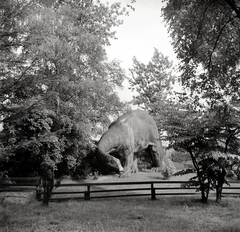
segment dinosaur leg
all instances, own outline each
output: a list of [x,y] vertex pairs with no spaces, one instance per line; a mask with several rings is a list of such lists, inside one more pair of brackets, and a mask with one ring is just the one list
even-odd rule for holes
[[152,168],[151,170],[155,172],[158,172],[162,170],[162,161],[159,153],[158,152],[158,147],[154,145],[153,146],[149,146],[148,151],[151,157],[152,161]]
[[120,177],[125,178],[123,177],[128,177],[130,174],[132,169],[133,163],[133,158],[134,154],[129,152],[130,151],[125,151],[123,155],[124,159],[124,166],[123,164],[124,171],[121,175]]
[[131,170],[132,173],[137,173],[138,171],[138,163],[137,154],[134,154],[133,162]]

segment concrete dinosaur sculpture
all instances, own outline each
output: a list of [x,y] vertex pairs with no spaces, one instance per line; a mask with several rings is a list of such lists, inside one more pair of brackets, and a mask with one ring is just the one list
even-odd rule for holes
[[115,121],[111,123],[107,131],[104,133],[99,141],[98,146],[97,158],[103,165],[106,164],[113,168],[118,172],[124,175],[124,176],[128,176],[131,172],[138,172],[137,159],[137,153],[141,151],[146,150],[147,154],[150,155],[152,162],[152,166],[160,170],[162,169],[162,159],[165,153],[162,146],[159,136],[158,130],[156,124],[151,116],[147,112],[140,110],[135,110],[121,116]]

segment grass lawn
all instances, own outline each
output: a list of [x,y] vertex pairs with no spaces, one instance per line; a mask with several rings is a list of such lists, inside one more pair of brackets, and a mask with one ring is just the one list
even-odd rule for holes
[[124,231],[134,232],[147,231],[174,232],[178,231],[189,232],[207,231],[205,232],[234,232],[240,231],[240,198],[223,198],[221,204],[216,204],[213,200],[206,205],[201,204],[196,197],[160,197],[154,201],[144,198],[109,199],[84,201],[73,201],[57,203],[50,203],[48,207],[44,207],[38,202],[33,201],[25,206],[21,206],[11,205],[4,208],[0,208],[0,231],[32,232],[57,231],[75,232],[79,231],[102,232],[126,232]]

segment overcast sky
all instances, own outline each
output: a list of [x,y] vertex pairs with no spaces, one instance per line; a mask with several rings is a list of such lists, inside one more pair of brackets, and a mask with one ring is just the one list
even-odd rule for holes
[[[138,60],[146,63],[152,58],[154,50],[154,46],[156,48],[166,56],[169,56],[170,60],[176,59],[170,42],[170,37],[168,36],[167,29],[164,25],[163,19],[160,17],[161,15],[162,0],[135,0],[137,1],[131,5],[135,8],[135,12],[129,9],[129,16],[124,17],[124,22],[120,27],[116,28],[117,34],[116,33],[117,40],[111,40],[111,45],[107,49],[108,56],[110,60],[114,59],[116,58],[122,62],[122,67],[126,70],[128,75],[128,70],[132,65],[132,59],[135,55]],[[120,2],[124,8],[127,4],[131,4],[131,0],[100,0],[103,2],[107,2],[111,3],[116,2]],[[126,89],[120,94],[121,100],[130,100],[132,93]]]

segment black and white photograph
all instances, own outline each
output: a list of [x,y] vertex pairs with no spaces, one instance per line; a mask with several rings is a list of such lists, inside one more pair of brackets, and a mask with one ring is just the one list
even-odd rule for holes
[[236,232],[240,230],[240,0],[0,0],[0,232]]

